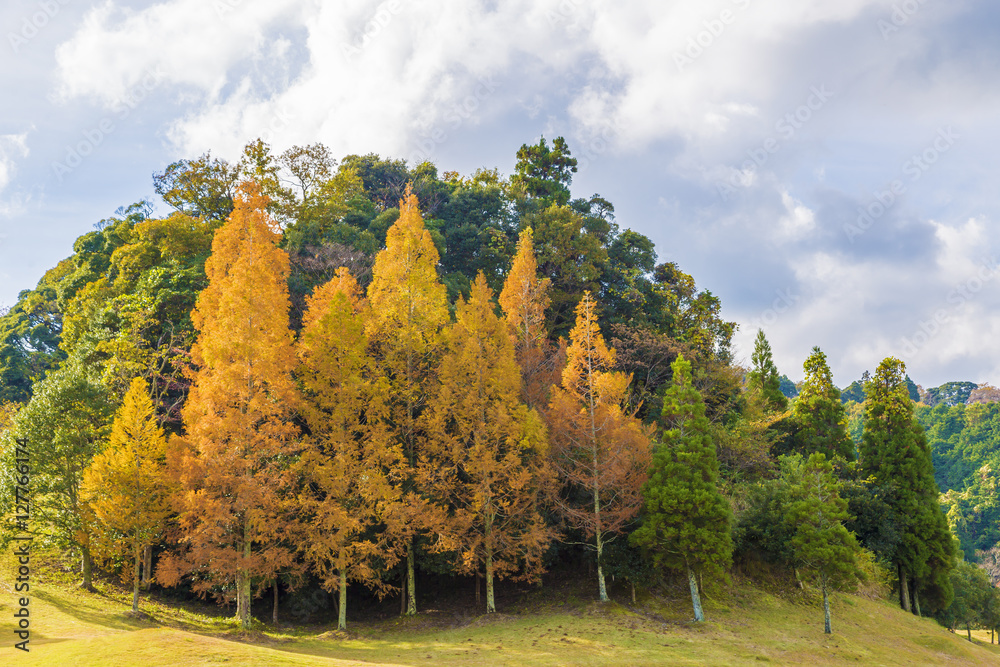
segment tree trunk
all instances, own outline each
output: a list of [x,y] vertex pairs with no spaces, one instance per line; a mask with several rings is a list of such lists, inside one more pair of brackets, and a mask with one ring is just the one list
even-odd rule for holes
[[82,580],[81,587],[89,591],[93,592],[92,577],[93,563],[91,553],[88,546],[81,546],[81,566]]
[[344,631],[346,630],[347,582],[347,576],[346,569],[341,569],[340,574],[340,585],[339,598],[340,598],[338,614],[338,629]]
[[966,623],[967,631],[968,641],[972,642],[971,631],[971,627],[969,623],[968,622]]
[[487,613],[496,613],[494,591],[492,553],[487,553],[486,558],[486,601]]
[[828,634],[832,634],[829,598],[828,594],[827,577],[825,572],[821,572],[821,580],[823,600],[825,627],[824,633]]
[[697,579],[693,570],[689,566],[687,570],[688,574],[689,584],[692,599],[694,614],[694,621],[699,622],[704,621],[704,617],[702,607],[700,595],[698,589]]
[[135,554],[134,566],[133,589],[132,611],[138,614],[139,589],[140,585],[140,575],[141,551],[137,551]]
[[152,578],[152,545],[147,545],[144,550],[143,582],[142,580],[143,590],[148,591],[150,590]]
[[481,590],[480,581],[481,577],[480,573],[477,568],[475,575],[475,598],[476,608],[478,609],[481,602]]
[[279,594],[279,585],[277,577],[273,580],[273,603],[272,622],[274,626],[278,625]]
[[406,583],[407,575],[405,571],[402,573],[401,590],[401,601],[400,616],[405,616],[407,595],[406,594]]
[[408,595],[406,615],[415,615],[417,611],[415,593],[415,556],[414,539],[411,539],[408,549],[407,556],[407,597]]
[[913,613],[919,617],[922,617],[919,600],[918,593],[918,589],[916,579],[911,584],[912,599],[913,605]]
[[[245,564],[237,567],[237,614],[242,630],[246,631],[250,629],[250,619],[251,611],[250,607],[251,581],[250,574]],[[242,555],[245,563],[248,563],[251,555],[250,530],[250,519],[244,519],[244,531],[242,547]]]
[[910,613],[911,609],[908,587],[908,579],[902,565],[898,563],[897,568],[900,593],[900,604],[902,609]]
[[636,598],[634,582],[631,580],[629,580],[631,591],[631,596],[632,604],[635,605],[636,603]]

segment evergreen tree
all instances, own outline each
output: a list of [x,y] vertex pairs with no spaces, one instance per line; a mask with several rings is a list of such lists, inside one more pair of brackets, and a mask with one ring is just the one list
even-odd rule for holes
[[840,391],[833,385],[831,372],[824,353],[815,346],[804,364],[805,378],[799,396],[793,407],[793,412],[799,427],[796,439],[803,453],[821,452],[829,459],[840,457],[848,461],[854,460],[854,445],[847,432],[845,410],[840,398]]
[[602,562],[605,544],[619,536],[625,525],[637,515],[643,503],[641,489],[646,479],[650,458],[650,441],[647,429],[624,408],[631,376],[607,370],[614,366],[614,350],[607,347],[598,327],[597,305],[588,291],[576,309],[576,324],[572,330],[561,386],[554,388],[548,414],[553,450],[553,463],[564,488],[556,500],[557,508],[569,524],[595,540],[599,597],[602,602],[608,600]]
[[376,399],[382,407],[379,418],[387,430],[391,446],[400,449],[399,467],[388,475],[400,488],[400,503],[385,517],[401,543],[406,545],[406,576],[407,614],[416,614],[415,561],[416,536],[426,529],[444,528],[443,516],[421,495],[416,474],[426,440],[420,417],[437,383],[436,375],[443,343],[442,332],[450,318],[445,287],[438,278],[437,267],[440,257],[429,232],[424,225],[416,196],[407,188],[398,219],[388,231],[385,248],[376,258],[368,294],[370,313],[366,327],[372,365],[376,373]]
[[225,591],[236,581],[237,617],[244,629],[249,629],[253,580],[273,580],[278,570],[291,564],[294,551],[288,544],[294,536],[294,525],[290,520],[293,498],[288,470],[290,459],[298,452],[297,431],[291,420],[300,398],[291,375],[296,364],[289,325],[288,256],[278,245],[277,225],[267,216],[268,199],[254,182],[243,183],[230,219],[216,232],[206,270],[210,285],[200,294],[192,319],[199,334],[191,355],[198,370],[183,412],[186,438],[179,441],[167,459],[174,476],[183,485],[175,503],[180,516],[183,550],[173,558],[163,560],[157,574],[166,584],[177,583],[184,574],[192,574],[196,591]]
[[672,365],[673,380],[665,395],[662,417],[664,429],[662,440],[655,448],[649,478],[643,488],[644,504],[642,524],[630,537],[630,541],[651,555],[654,566],[684,571],[688,578],[696,622],[704,620],[698,584],[699,577],[706,574],[715,578],[723,578],[731,562],[732,546],[730,531],[731,513],[725,498],[718,491],[717,484],[719,467],[703,400],[700,394],[692,385],[691,364],[680,354]]
[[914,418],[913,407],[905,381],[905,365],[897,359],[890,357],[883,360],[874,374],[865,385],[866,400],[862,441],[859,447],[859,463],[863,475],[871,477],[874,485],[883,489],[897,525],[899,537],[892,559],[897,571],[901,608],[920,614],[919,592],[924,591],[936,607],[946,607],[952,595],[949,573],[955,566],[956,546],[939,503],[939,493],[934,477],[933,464],[923,428]]
[[783,457],[783,471],[790,484],[790,503],[784,520],[795,532],[790,542],[796,563],[805,569],[815,571],[819,576],[823,599],[825,633],[832,633],[830,614],[829,591],[855,579],[857,570],[855,560],[858,545],[854,536],[842,524],[848,517],[847,502],[839,496],[839,486],[831,464],[823,452],[813,452],[805,462],[799,457]]
[[781,379],[773,361],[771,347],[762,330],[758,329],[755,341],[754,350],[751,357],[752,368],[748,374],[748,387],[753,391],[758,393],[772,410],[781,412],[787,408],[788,400],[781,390]]
[[544,426],[538,414],[521,402],[520,375],[514,355],[514,346],[504,321],[497,317],[486,278],[481,272],[473,285],[469,302],[459,299],[455,322],[445,334],[447,348],[441,363],[439,392],[429,402],[428,427],[430,458],[435,461],[433,478],[452,509],[451,525],[460,554],[459,572],[485,572],[487,613],[495,612],[494,579],[521,571],[521,578],[535,579],[542,570],[542,557],[554,534],[539,513],[539,495],[550,487],[554,478],[548,460],[548,445]]
[[133,585],[132,611],[138,612],[140,580],[140,567],[144,553],[160,536],[169,513],[168,494],[170,490],[163,473],[166,443],[163,431],[158,425],[147,383],[138,377],[133,380],[115,419],[108,446],[96,456],[84,473],[82,494],[95,517],[93,543],[95,554],[100,561],[111,562],[119,558],[132,559],[131,576],[126,579]]

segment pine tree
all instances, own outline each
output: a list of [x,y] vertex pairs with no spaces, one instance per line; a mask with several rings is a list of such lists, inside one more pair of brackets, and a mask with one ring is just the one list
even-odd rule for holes
[[383,473],[399,465],[377,428],[370,428],[367,419],[372,404],[371,363],[366,355],[365,306],[358,284],[346,268],[341,267],[334,278],[311,294],[297,351],[301,364],[298,373],[303,387],[303,412],[310,434],[301,463],[309,489],[300,496],[304,532],[303,551],[327,590],[339,591],[338,628],[345,631],[348,579],[375,588],[380,594],[387,589],[372,562],[380,556],[383,566],[391,566],[398,556],[377,527],[383,508],[398,501],[398,495]]
[[826,360],[826,356],[818,347],[814,347],[811,354],[804,363],[805,379],[799,395],[793,409],[799,428],[796,439],[805,453],[821,452],[829,459],[840,457],[848,461],[854,460],[854,445],[847,432],[845,410],[840,398],[840,391],[833,385],[831,372]]
[[144,553],[160,537],[170,512],[168,498],[170,488],[164,476],[164,463],[166,444],[164,433],[159,427],[147,384],[141,377],[133,379],[115,418],[108,446],[94,458],[83,477],[82,495],[95,517],[93,543],[95,554],[100,561],[111,562],[120,558],[130,558],[134,561],[129,580],[133,587],[132,611],[138,612],[141,565]]
[[236,205],[226,224],[217,231],[205,270],[210,284],[200,295],[191,319],[199,333],[191,355],[197,370],[183,413],[186,438],[179,441],[167,460],[184,490],[176,497],[184,550],[175,558],[162,561],[157,577],[174,584],[186,573],[196,573],[194,588],[202,592],[224,590],[236,581],[237,617],[245,630],[249,628],[253,579],[272,581],[279,570],[292,564],[294,550],[287,544],[294,536],[294,523],[289,519],[293,497],[289,464],[298,449],[296,428],[290,420],[300,400],[292,375],[296,362],[289,328],[288,257],[278,246],[277,226],[267,215],[268,200],[254,182],[243,183]]
[[375,397],[383,407],[380,418],[387,429],[390,445],[401,451],[400,466],[389,475],[400,484],[400,501],[385,518],[401,543],[406,545],[406,574],[407,614],[416,614],[415,565],[415,539],[423,530],[443,528],[443,514],[421,496],[416,476],[425,438],[420,426],[420,417],[435,383],[442,343],[442,329],[450,320],[445,287],[438,278],[439,255],[421,217],[417,199],[408,186],[400,207],[399,218],[388,231],[385,249],[376,256],[368,297],[371,313],[366,326],[370,355],[377,374]]
[[644,505],[641,526],[630,536],[630,541],[650,555],[655,566],[684,571],[688,578],[696,622],[704,620],[698,583],[703,574],[716,578],[724,577],[731,561],[732,545],[730,533],[731,513],[726,501],[717,488],[719,466],[703,399],[692,385],[691,364],[680,354],[672,365],[673,380],[665,395],[662,417],[664,429],[662,440],[654,449],[650,476],[643,489]]
[[[934,477],[933,464],[923,428],[914,420],[913,409],[905,381],[905,364],[889,356],[881,362],[876,372],[865,385],[866,396],[864,430],[859,450],[859,461],[862,474],[871,477],[874,485],[883,489],[901,537],[891,558],[897,569],[901,608],[920,614],[917,595],[921,589],[925,589],[937,607],[946,606],[951,596],[949,574],[955,567],[956,549],[946,518],[939,505],[939,493]],[[911,589],[914,594],[911,605]]]
[[570,334],[571,343],[567,350],[567,364],[563,372],[561,386],[553,388],[548,416],[556,471],[565,488],[557,500],[557,508],[569,524],[594,540],[600,601],[608,600],[602,564],[604,545],[619,536],[624,526],[638,514],[643,502],[641,490],[646,479],[650,458],[650,437],[647,429],[624,408],[631,376],[607,370],[614,366],[614,350],[607,347],[598,327],[597,304],[587,291],[576,309],[576,323]]
[[548,448],[544,424],[536,412],[527,408],[521,401],[521,380],[512,341],[504,321],[497,317],[485,276],[480,271],[467,303],[460,299],[457,305],[457,321],[446,331],[446,350],[440,368],[440,388],[430,403],[428,413],[431,459],[437,462],[434,478],[453,510],[452,525],[460,551],[460,572],[485,572],[487,613],[495,612],[494,580],[521,570],[521,578],[535,578],[543,570],[541,559],[554,534],[539,513],[539,496],[551,485],[553,475],[547,460]]
[[548,278],[539,279],[537,273],[537,263],[534,251],[532,230],[529,226],[521,232],[515,257],[499,297],[499,302],[504,311],[507,322],[514,336],[517,360],[521,370],[523,395],[528,407],[542,407],[546,404],[551,386],[558,382],[559,372],[555,360],[556,354],[547,338],[545,312],[550,303],[549,295],[550,282]]
[[762,330],[758,329],[751,359],[753,366],[748,375],[748,387],[759,394],[770,409],[780,412],[786,409],[788,401],[780,389],[780,377],[773,360],[771,347]]
[[842,524],[848,517],[847,502],[839,496],[839,484],[834,474],[833,467],[822,452],[813,452],[805,462],[800,456],[783,457],[784,474],[790,483],[790,503],[784,520],[794,532],[791,545],[795,560],[800,567],[817,572],[821,584],[826,634],[832,633],[828,592],[856,579],[857,573],[855,558],[858,548],[857,540]]

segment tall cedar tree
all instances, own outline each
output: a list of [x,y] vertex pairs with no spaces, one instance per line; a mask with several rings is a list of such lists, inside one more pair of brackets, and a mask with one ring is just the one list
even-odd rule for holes
[[522,389],[524,400],[529,407],[542,407],[546,405],[550,388],[560,380],[557,357],[547,337],[545,311],[551,302],[548,295],[551,281],[547,278],[538,279],[537,264],[534,250],[532,229],[528,227],[521,232],[515,257],[499,297],[499,301],[515,340],[515,351],[523,382]]
[[597,305],[588,291],[576,308],[576,323],[570,334],[571,342],[567,350],[567,364],[563,372],[561,386],[553,388],[548,416],[550,424],[553,463],[564,488],[556,501],[557,508],[570,525],[583,532],[588,539],[593,538],[597,556],[597,571],[600,601],[608,600],[602,564],[604,545],[619,535],[623,527],[637,515],[643,503],[642,487],[646,480],[651,454],[650,433],[625,407],[631,376],[607,370],[614,366],[614,350],[607,347],[598,327]]
[[847,461],[854,460],[854,444],[847,432],[845,408],[840,399],[840,391],[833,384],[831,371],[827,363],[826,357],[819,347],[814,347],[811,354],[804,363],[805,379],[793,410],[800,429],[796,437],[806,455],[816,452],[821,452],[829,459],[840,457]]
[[167,583],[176,583],[184,573],[192,573],[196,591],[222,590],[224,596],[236,581],[237,615],[244,629],[249,628],[253,578],[264,582],[273,580],[279,570],[292,564],[295,550],[287,544],[295,532],[290,518],[293,500],[289,463],[298,451],[297,430],[290,420],[300,400],[292,375],[296,360],[289,328],[288,257],[277,245],[280,237],[267,212],[269,201],[255,182],[242,184],[235,207],[226,224],[217,231],[206,267],[209,286],[200,294],[191,320],[199,333],[191,355],[197,369],[183,415],[187,436],[167,459],[182,487],[176,503],[180,516],[181,542],[186,548],[175,558],[163,561],[157,575]]
[[170,512],[168,497],[170,489],[164,475],[166,442],[163,430],[159,428],[148,385],[144,379],[138,377],[133,379],[115,418],[108,447],[94,457],[83,478],[83,495],[95,517],[93,543],[95,557],[105,562],[131,558],[133,562],[129,579],[133,586],[132,612],[138,612],[140,582],[140,567],[144,554],[160,537]]
[[730,533],[731,513],[726,501],[717,488],[719,466],[702,395],[692,386],[691,364],[680,355],[672,364],[673,380],[664,397],[662,420],[664,430],[661,443],[655,447],[649,479],[643,488],[644,504],[642,524],[630,537],[630,541],[650,555],[654,565],[686,572],[696,621],[704,621],[698,581],[704,574],[722,579],[731,562],[732,546]]
[[400,465],[377,428],[370,428],[367,418],[372,404],[371,363],[366,354],[368,341],[364,331],[365,306],[359,286],[346,268],[340,267],[336,276],[309,296],[302,334],[297,349],[301,365],[298,373],[303,387],[303,412],[311,435],[301,461],[310,490],[301,495],[304,526],[303,551],[327,590],[340,591],[338,629],[346,629],[347,586],[350,579],[383,592],[387,589],[375,566],[377,560],[383,566],[391,566],[398,558],[385,539],[386,533],[374,530],[384,509],[398,502],[398,494],[384,474]]
[[388,476],[401,486],[400,500],[386,515],[385,519],[391,530],[406,547],[407,570],[406,575],[407,614],[416,614],[415,565],[416,536],[427,529],[440,535],[444,525],[444,514],[421,496],[416,471],[423,466],[425,436],[420,427],[420,418],[428,397],[434,389],[442,342],[442,329],[450,320],[445,287],[438,278],[439,255],[419,211],[417,198],[407,185],[405,198],[401,201],[399,218],[387,232],[386,247],[376,257],[368,297],[371,313],[366,326],[370,355],[377,375],[375,398],[384,408],[380,417],[389,433],[391,446],[400,449],[399,464]]
[[[951,597],[949,574],[955,566],[956,548],[944,514],[939,505],[939,492],[935,481],[931,455],[923,428],[914,418],[913,407],[905,381],[905,364],[889,356],[881,362],[876,372],[865,385],[864,430],[859,450],[860,465],[863,473],[872,477],[874,484],[885,489],[887,502],[892,510],[900,540],[892,557],[898,576],[901,608],[919,614],[919,590],[924,589],[938,607],[946,607]],[[911,588],[914,594],[911,606]]]
[[460,548],[460,572],[485,572],[487,613],[495,612],[494,579],[522,570],[521,578],[534,579],[542,570],[542,557],[554,534],[539,513],[539,498],[553,483],[553,474],[548,463],[547,437],[541,418],[521,401],[521,379],[515,356],[514,345],[504,321],[497,316],[485,276],[481,271],[472,287],[469,302],[459,299],[456,322],[446,331],[446,348],[439,371],[440,388],[427,407],[430,457],[440,465],[434,481],[453,509],[451,525]]
[[786,524],[794,531],[791,546],[797,564],[805,569],[815,571],[819,576],[823,599],[825,633],[830,634],[832,630],[830,617],[829,590],[854,581],[857,575],[856,556],[858,545],[854,535],[841,523],[849,517],[847,502],[839,496],[839,483],[834,475],[833,466],[822,452],[813,452],[805,462],[800,456],[783,458],[785,472],[790,484],[790,502],[785,518]]
[[780,377],[773,360],[771,347],[762,330],[758,329],[755,341],[754,350],[751,357],[752,368],[748,375],[748,383],[752,391],[758,392],[770,409],[779,412],[786,409],[788,401],[780,389]]

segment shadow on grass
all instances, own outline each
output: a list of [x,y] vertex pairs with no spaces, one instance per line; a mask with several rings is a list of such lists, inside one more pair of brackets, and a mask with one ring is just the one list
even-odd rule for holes
[[99,610],[96,606],[101,604],[119,606],[117,602],[112,599],[97,593],[105,600],[85,603],[78,600],[68,601],[43,591],[33,592],[33,596],[47,603],[57,610],[84,623],[116,630],[135,630],[156,627],[160,625],[152,620],[130,617],[128,610],[123,609],[117,613]]

